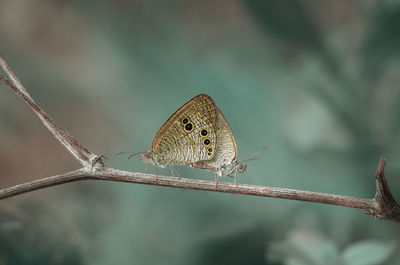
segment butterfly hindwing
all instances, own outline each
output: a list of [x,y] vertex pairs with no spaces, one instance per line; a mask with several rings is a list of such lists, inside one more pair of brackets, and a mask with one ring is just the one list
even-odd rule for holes
[[187,164],[205,160],[209,160],[215,157],[217,137],[215,125],[218,121],[218,109],[211,97],[201,94],[191,99],[176,111],[164,124],[159,130],[153,141],[152,147],[153,161],[159,165],[178,164]]
[[218,109],[217,137],[216,154],[212,159],[203,161],[199,161],[190,165],[193,167],[204,169],[216,172],[220,169],[222,165],[226,165],[237,159],[237,147],[235,139],[232,131],[228,123],[222,113]]

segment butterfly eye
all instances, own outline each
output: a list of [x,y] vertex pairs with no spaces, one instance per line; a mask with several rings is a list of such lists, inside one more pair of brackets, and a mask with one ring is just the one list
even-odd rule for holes
[[184,129],[188,132],[192,131],[193,127],[192,123],[187,123],[184,128],[186,128]]
[[206,129],[203,129],[201,132],[202,137],[203,136],[207,136],[208,132]]
[[207,137],[206,140],[205,138],[203,142],[204,144],[205,145],[209,145],[210,143],[210,141]]

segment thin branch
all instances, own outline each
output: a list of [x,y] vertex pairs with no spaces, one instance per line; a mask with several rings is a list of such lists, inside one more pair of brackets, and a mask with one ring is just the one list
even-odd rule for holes
[[219,182],[217,186],[213,181],[162,176],[130,172],[105,167],[100,170],[92,172],[86,168],[84,168],[66,173],[29,182],[0,190],[0,199],[3,199],[21,194],[48,187],[81,180],[98,180],[124,182],[152,185],[186,189],[210,191],[266,197],[296,200],[335,205],[359,209],[379,220],[386,219],[400,223],[399,205],[395,201],[387,188],[385,177],[383,176],[384,159],[382,158],[379,165],[377,176],[377,185],[384,187],[382,192],[378,189],[377,196],[373,199],[368,199],[339,195],[272,187],[230,183],[226,182]]
[[88,179],[135,183],[196,190],[213,191],[228,193],[278,198],[330,204],[366,210],[370,210],[373,201],[370,199],[365,199],[346,196],[336,195],[314,192],[282,188],[231,183],[227,182],[219,182],[217,186],[214,181],[209,181],[194,179],[171,177],[129,172],[106,167],[99,171],[92,172],[82,169],[73,171],[63,174],[37,180],[14,186],[0,191],[0,199],[3,199],[24,193],[69,182]]
[[123,182],[171,187],[185,189],[212,191],[229,193],[286,199],[328,204],[360,209],[377,219],[385,219],[394,221],[400,223],[400,207],[391,194],[384,175],[385,160],[381,158],[376,175],[376,196],[372,199],[368,199],[314,192],[264,186],[259,186],[221,182],[217,184],[212,181],[206,181],[202,180],[161,176],[123,171],[111,168],[104,167],[101,160],[102,156],[99,156],[91,152],[77,141],[71,134],[58,125],[37,105],[11,69],[0,54],[0,65],[11,80],[11,82],[4,77],[0,75],[0,79],[7,85],[31,107],[45,125],[53,134],[73,155],[83,166],[83,168],[62,174],[33,181],[0,190],[0,200],[21,194],[48,187],[81,180],[99,180]]
[[0,53],[0,66],[11,81],[7,80],[4,76],[0,75],[0,80],[4,82],[8,86],[21,98],[29,105],[42,122],[53,135],[78,161],[82,166],[87,167],[95,167],[102,166],[101,160],[92,152],[84,146],[77,141],[69,132],[64,129],[51,119],[47,113],[37,105],[26,89],[7,63],[4,59]]

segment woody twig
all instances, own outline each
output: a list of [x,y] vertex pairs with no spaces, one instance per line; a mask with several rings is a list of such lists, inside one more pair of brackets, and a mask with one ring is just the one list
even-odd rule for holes
[[389,189],[384,173],[385,159],[381,157],[375,179],[376,181],[376,193],[374,198],[369,199],[290,189],[272,187],[230,183],[226,182],[220,182],[216,187],[215,182],[194,179],[171,177],[123,171],[105,166],[102,160],[103,156],[95,154],[83,145],[68,132],[50,118],[50,117],[33,99],[29,94],[19,79],[0,54],[0,66],[7,77],[0,75],[0,80],[9,87],[21,98],[29,105],[42,122],[59,142],[67,149],[82,166],[82,168],[54,176],[44,178],[24,183],[0,190],[0,199],[4,199],[48,187],[81,180],[101,180],[133,183],[162,186],[186,189],[210,191],[277,198],[328,204],[360,209],[366,213],[379,220],[389,220],[400,223],[400,206],[393,197]]

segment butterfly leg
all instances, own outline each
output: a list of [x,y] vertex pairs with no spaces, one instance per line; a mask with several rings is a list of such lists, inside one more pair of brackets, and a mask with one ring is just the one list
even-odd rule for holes
[[173,166],[173,170],[174,169],[176,174],[177,174],[179,181],[181,178],[181,177],[179,173],[176,168],[176,166]]
[[156,183],[158,183],[158,168],[156,165],[155,169],[156,175]]
[[148,163],[145,163],[145,174],[149,173],[148,172]]
[[238,185],[237,182],[237,178],[236,177],[237,173],[237,169],[235,169],[235,172],[233,176],[235,186],[236,185]]
[[170,166],[171,176],[174,177],[175,177],[175,174],[174,174],[172,166]]
[[217,188],[219,180],[219,178],[218,174],[215,174],[215,188]]
[[234,184],[238,185],[236,184],[239,184],[237,182],[237,178],[236,177],[237,171],[235,171],[233,175],[230,175],[230,174],[226,176],[233,178]]

